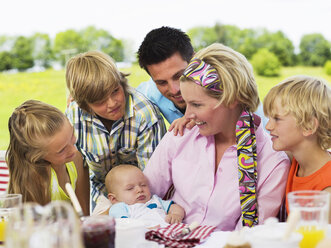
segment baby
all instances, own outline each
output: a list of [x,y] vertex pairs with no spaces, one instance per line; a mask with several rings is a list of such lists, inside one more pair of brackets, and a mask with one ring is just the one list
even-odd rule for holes
[[163,227],[169,224],[179,223],[183,220],[185,213],[183,208],[172,201],[165,201],[155,195],[152,196],[149,189],[148,181],[142,172],[138,167],[131,165],[124,164],[115,167],[108,173],[105,180],[105,184],[109,193],[107,198],[111,201],[112,205],[109,211],[109,215],[118,218],[129,218],[140,219],[144,222],[146,227],[150,228],[159,226]]

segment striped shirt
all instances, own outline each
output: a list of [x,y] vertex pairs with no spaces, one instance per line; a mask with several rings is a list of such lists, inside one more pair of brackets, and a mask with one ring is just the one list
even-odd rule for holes
[[92,208],[93,209],[100,194],[103,193],[106,197],[107,193],[104,182],[105,177],[111,168],[122,163],[137,165],[142,171],[166,131],[164,121],[157,107],[141,94],[134,89],[130,87],[128,91],[128,96],[126,100],[126,110],[124,116],[120,119],[114,122],[110,131],[108,131],[98,117],[90,114],[79,108],[76,102],[72,102],[66,110],[66,114],[74,128],[75,135],[77,139],[76,145],[82,154],[90,169]]

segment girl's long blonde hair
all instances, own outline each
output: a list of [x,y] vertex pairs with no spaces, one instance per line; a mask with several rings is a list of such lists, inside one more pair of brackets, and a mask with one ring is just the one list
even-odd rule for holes
[[9,183],[9,193],[21,193],[24,202],[32,201],[44,205],[51,201],[50,190],[50,172],[51,164],[47,161],[43,159],[47,151],[45,149],[46,139],[51,137],[59,131],[63,127],[66,117],[60,110],[48,104],[34,100],[28,100],[14,110],[9,120],[8,125],[10,136],[10,143],[6,153],[6,161],[8,165],[10,178]]

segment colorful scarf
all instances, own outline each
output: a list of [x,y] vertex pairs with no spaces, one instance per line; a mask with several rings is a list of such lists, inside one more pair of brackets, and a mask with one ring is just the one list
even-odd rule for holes
[[243,226],[248,226],[250,227],[258,224],[258,218],[257,199],[256,195],[257,175],[257,164],[256,139],[254,127],[254,119],[252,114],[247,111],[243,111],[236,125],[236,141],[237,145],[238,165],[238,170],[240,199],[242,212],[242,222]]
[[[236,125],[236,141],[237,145],[238,167],[239,189],[242,214],[242,222],[243,226],[253,226],[258,224],[258,213],[256,192],[257,178],[257,164],[256,159],[257,155],[256,150],[256,141],[253,115],[244,109]],[[223,92],[223,85],[215,68],[212,66],[197,58],[193,58],[185,70],[182,77],[190,79],[197,84],[208,89],[219,92]]]
[[192,79],[195,83],[201,86],[214,91],[221,92],[223,91],[223,85],[222,85],[216,70],[215,68],[201,60],[196,58],[191,60],[191,61],[183,73],[184,77]]

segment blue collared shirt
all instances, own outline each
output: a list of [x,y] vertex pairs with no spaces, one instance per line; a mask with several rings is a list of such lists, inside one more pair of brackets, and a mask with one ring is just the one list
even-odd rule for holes
[[178,109],[176,107],[173,102],[168,99],[162,95],[156,86],[156,85],[152,79],[149,79],[151,80],[141,83],[137,88],[137,90],[143,94],[152,102],[156,105],[157,105],[160,110],[165,118],[170,124],[175,120],[183,116],[183,113]]

